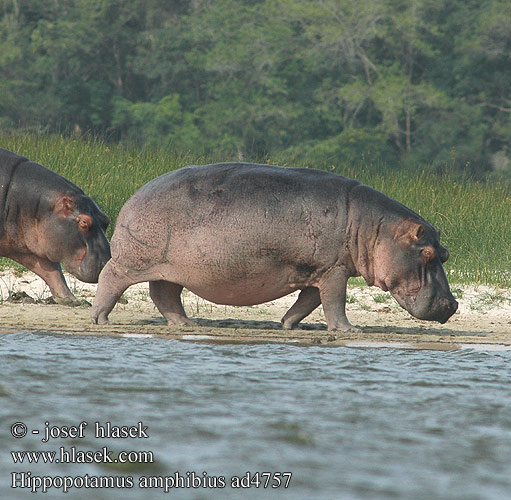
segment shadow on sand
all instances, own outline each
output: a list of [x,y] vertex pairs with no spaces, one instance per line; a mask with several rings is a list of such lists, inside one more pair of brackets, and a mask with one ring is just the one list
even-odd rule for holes
[[[300,331],[334,335],[339,334],[343,336],[351,336],[360,339],[367,333],[370,338],[371,334],[401,335],[405,336],[414,335],[432,335],[454,340],[454,337],[474,336],[486,338],[490,333],[479,331],[467,331],[430,327],[426,325],[422,326],[403,327],[401,326],[368,326],[358,327],[360,331],[350,332],[328,332],[326,324],[312,323],[300,323],[299,328],[292,330],[283,330],[280,322],[265,320],[246,320],[229,318],[220,319],[190,318],[197,323],[197,327],[191,326],[183,327],[188,331],[193,331],[196,329],[198,334],[204,330],[211,329],[215,330],[220,329],[253,330],[279,332],[286,332],[290,335],[300,335]],[[163,317],[158,317],[149,319],[139,320],[134,324],[143,325],[164,326],[166,323]]]

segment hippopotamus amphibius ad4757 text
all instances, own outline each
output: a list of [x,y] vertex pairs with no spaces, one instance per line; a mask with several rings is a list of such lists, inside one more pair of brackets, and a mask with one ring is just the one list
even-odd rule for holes
[[94,201],[75,185],[61,176],[42,166],[10,151],[0,148],[0,256],[7,257],[20,263],[41,277],[47,284],[56,302],[69,305],[81,304],[67,287],[59,262],[63,264],[68,271],[79,279],[86,282],[97,282],[100,271],[110,257],[110,248],[105,232],[109,222],[108,217],[102,213]]
[[440,244],[438,231],[416,213],[381,193],[354,180],[320,170],[240,163],[226,163],[203,166],[191,166],[165,174],[149,182],[131,197],[120,212],[112,240],[112,257],[101,273],[92,313],[93,321],[102,324],[125,289],[136,282],[148,281],[151,298],[169,324],[189,324],[179,297],[183,287],[214,303],[232,305],[253,305],[273,300],[300,289],[297,301],[282,318],[283,327],[290,330],[322,303],[329,331],[352,329],[345,313],[347,279],[361,274],[367,282],[391,293],[404,308],[417,318],[445,322],[457,310],[457,303],[450,291],[442,263],[448,259],[448,251]]

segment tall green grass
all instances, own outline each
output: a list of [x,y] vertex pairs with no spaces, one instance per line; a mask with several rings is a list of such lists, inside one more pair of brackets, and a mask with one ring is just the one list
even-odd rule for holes
[[[49,168],[65,177],[80,187],[99,204],[103,211],[109,215],[114,223],[120,209],[130,196],[139,188],[154,177],[189,164],[201,164],[206,161],[204,157],[192,153],[181,154],[163,149],[139,149],[110,145],[99,139],[93,138],[86,140],[74,137],[22,134],[0,135],[0,146],[20,154]],[[110,235],[113,228],[113,223],[108,231]]]
[[[411,208],[442,231],[442,240],[452,255],[445,267],[451,283],[475,283],[505,286],[511,286],[511,194],[509,186],[493,182],[482,183],[448,174],[438,175],[426,169],[408,170],[393,170],[385,167],[356,169],[348,166],[338,166],[335,170],[344,175],[354,178],[381,191]],[[228,161],[233,158],[205,156],[192,153],[179,153],[162,149],[138,149],[107,144],[101,140],[25,134],[0,135],[0,146],[12,150],[44,165],[74,182],[97,201],[100,206],[112,219],[111,234],[118,212],[127,199],[140,187],[154,177],[189,164],[203,164],[218,161]]]

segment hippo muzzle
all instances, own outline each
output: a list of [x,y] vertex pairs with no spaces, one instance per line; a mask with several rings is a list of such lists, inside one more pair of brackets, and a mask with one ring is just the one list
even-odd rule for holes
[[400,305],[412,315],[418,319],[425,320],[436,321],[443,324],[458,310],[458,303],[450,292],[446,294],[432,293],[431,290],[422,288],[416,295],[407,295],[397,292],[390,291]]
[[80,280],[87,283],[97,283],[101,271],[111,257],[110,248],[107,238],[102,234],[87,241],[86,248],[81,250],[79,257],[74,260],[69,261],[63,260],[62,262],[68,272]]
[[74,270],[67,270],[77,278],[82,281],[88,283],[98,283],[99,275],[104,266],[109,259],[110,258],[105,258],[100,260],[96,260],[92,265],[80,265],[80,267]]
[[430,268],[422,271],[422,279],[419,280],[420,286],[414,289],[410,289],[405,285],[397,286],[394,288],[388,288],[390,292],[401,306],[405,309],[413,316],[419,319],[424,320],[438,321],[443,324],[458,310],[458,304],[451,292],[442,264],[439,262],[433,262]]

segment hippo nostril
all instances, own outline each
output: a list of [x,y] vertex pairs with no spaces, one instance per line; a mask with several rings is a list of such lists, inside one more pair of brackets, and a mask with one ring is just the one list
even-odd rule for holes
[[444,300],[445,308],[453,311],[454,312],[457,310],[458,306],[458,302],[453,298],[454,299],[445,298]]
[[445,308],[444,311],[443,319],[439,320],[440,323],[443,324],[457,311],[459,305],[457,301],[453,299],[445,298],[442,300],[442,304],[443,302]]
[[451,299],[445,299],[446,310],[448,313],[449,317],[453,315],[457,310],[459,305],[457,301],[453,298]]

